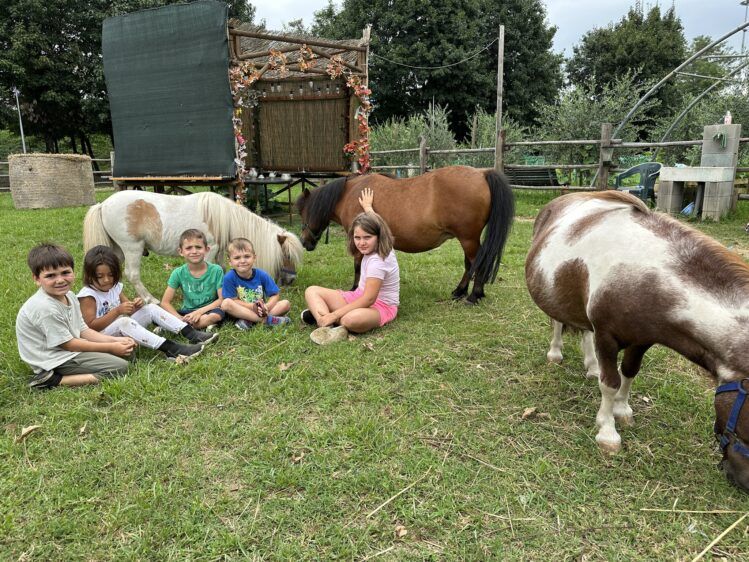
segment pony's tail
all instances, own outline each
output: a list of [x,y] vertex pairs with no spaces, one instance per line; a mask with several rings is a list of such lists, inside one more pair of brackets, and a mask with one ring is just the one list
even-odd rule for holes
[[97,245],[101,245],[114,248],[115,244],[108,234],[104,227],[101,211],[101,204],[94,204],[88,211],[85,217],[83,227],[83,234],[84,252]]
[[469,272],[469,278],[475,275],[475,282],[484,283],[493,282],[496,278],[504,247],[511,231],[514,215],[514,196],[507,180],[503,175],[492,169],[484,173],[491,193],[490,213],[483,239],[473,264]]

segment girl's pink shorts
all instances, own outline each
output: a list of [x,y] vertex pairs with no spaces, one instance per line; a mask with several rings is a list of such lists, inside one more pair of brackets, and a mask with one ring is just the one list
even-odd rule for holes
[[[370,308],[377,310],[380,316],[380,327],[390,322],[397,317],[398,306],[386,304],[378,298]],[[338,290],[347,304],[348,304],[360,297],[363,293],[362,289],[357,288],[355,291],[346,291]]]

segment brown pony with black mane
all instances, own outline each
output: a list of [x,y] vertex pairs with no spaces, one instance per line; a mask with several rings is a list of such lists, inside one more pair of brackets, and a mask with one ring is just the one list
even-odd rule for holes
[[[477,169],[465,166],[453,166],[436,170],[414,178],[396,179],[380,174],[375,174],[337,179],[311,191],[305,189],[296,204],[303,220],[301,242],[308,251],[314,250],[319,239],[332,220],[348,230],[355,217],[362,212],[358,199],[363,188],[371,188],[375,195],[375,210],[387,222],[395,238],[395,249],[411,253],[427,251],[439,246],[450,238],[457,238],[464,252],[464,275],[451,295],[457,299],[467,296],[470,280],[474,282],[468,302],[475,303],[484,296],[484,285],[495,280],[505,244],[509,235],[514,215],[514,197],[507,181],[500,173],[490,169]],[[358,283],[360,256],[355,259],[356,278],[353,286]],[[484,240],[479,239],[486,226]]]

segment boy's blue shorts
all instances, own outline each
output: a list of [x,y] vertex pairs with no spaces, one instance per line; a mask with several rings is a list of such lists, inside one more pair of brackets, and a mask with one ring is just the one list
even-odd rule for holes
[[[217,314],[220,318],[219,322],[221,322],[225,319],[226,313],[219,307],[207,311],[207,312],[203,314]],[[195,309],[190,310],[186,309],[179,309],[178,313],[183,316],[190,313]]]

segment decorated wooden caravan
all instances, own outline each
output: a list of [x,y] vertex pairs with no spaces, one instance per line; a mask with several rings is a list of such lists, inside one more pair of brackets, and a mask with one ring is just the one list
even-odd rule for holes
[[367,84],[368,30],[358,39],[335,41],[312,37],[271,32],[228,19],[228,6],[222,2],[203,0],[188,4],[172,5],[109,18],[104,22],[102,45],[104,68],[110,102],[115,148],[113,179],[118,186],[153,185],[159,190],[168,185],[226,185],[234,197],[243,198],[245,186],[262,186],[268,199],[267,184],[282,184],[284,188],[269,195],[273,196],[300,182],[368,169],[368,116],[371,109]]

